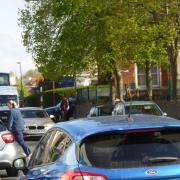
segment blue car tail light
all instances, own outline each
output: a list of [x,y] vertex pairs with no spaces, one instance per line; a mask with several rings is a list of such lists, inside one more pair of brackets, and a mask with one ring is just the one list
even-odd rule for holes
[[137,129],[133,130],[135,129],[129,130],[127,130],[122,133],[143,133],[150,132],[154,132],[162,130],[163,129],[158,128],[160,129],[156,128],[147,128],[143,129]]
[[61,174],[60,180],[107,180],[109,179],[105,176],[100,174],[88,172],[74,171],[69,171],[65,172],[62,176]]

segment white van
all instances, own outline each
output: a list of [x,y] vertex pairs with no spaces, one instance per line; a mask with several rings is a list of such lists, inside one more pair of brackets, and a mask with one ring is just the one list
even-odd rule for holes
[[18,94],[17,87],[13,86],[0,86],[0,109],[7,106],[7,102],[11,100],[15,101],[19,107],[19,99]]
[[11,100],[15,101],[16,102],[18,107],[19,107],[19,98],[18,94],[17,87],[13,86],[0,86],[0,120],[2,120],[5,125],[7,125],[7,121],[9,114],[9,109],[7,105],[7,103]]

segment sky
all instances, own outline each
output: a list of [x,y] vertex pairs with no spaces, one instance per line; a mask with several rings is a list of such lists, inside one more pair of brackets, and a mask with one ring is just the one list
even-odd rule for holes
[[18,25],[18,21],[19,15],[18,16],[19,9],[23,9],[25,2],[24,0],[0,0],[0,72],[14,72],[18,77],[20,74],[20,65],[16,63],[21,61],[21,65],[22,73],[23,74],[29,70],[35,68],[35,65],[32,59],[31,54],[26,53],[26,49],[23,45],[21,36],[22,30]]

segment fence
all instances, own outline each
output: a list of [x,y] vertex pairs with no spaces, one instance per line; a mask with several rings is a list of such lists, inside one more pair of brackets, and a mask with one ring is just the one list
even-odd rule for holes
[[[153,89],[153,95],[152,99],[155,100],[168,100],[169,98],[168,89]],[[146,90],[133,90],[135,91],[131,91],[131,94],[134,99],[141,100],[148,100],[148,99],[147,91]],[[138,93],[136,92],[138,91]]]
[[93,87],[90,88],[88,86],[87,88],[79,89],[77,91],[77,100],[83,102],[90,101],[95,103],[104,102],[109,102],[111,101],[110,94],[110,88],[108,87],[100,87],[97,86]]
[[[92,88],[89,87],[77,90],[77,100],[80,102],[85,102],[90,101],[96,103],[107,102],[111,102],[110,88],[108,87],[100,87],[96,86]],[[153,100],[169,100],[168,89],[153,89]],[[137,100],[148,100],[147,91],[145,90],[131,90],[131,93],[132,99]],[[124,98],[125,100],[128,99],[124,90]]]

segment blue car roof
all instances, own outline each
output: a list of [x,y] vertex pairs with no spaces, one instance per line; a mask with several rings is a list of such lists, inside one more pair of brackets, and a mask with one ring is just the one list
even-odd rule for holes
[[70,121],[66,122],[61,122],[56,124],[55,127],[61,128],[68,132],[75,141],[80,141],[83,139],[87,136],[92,135],[98,133],[111,131],[122,130],[142,129],[147,128],[169,128],[167,127],[176,128],[180,128],[180,121],[176,119],[168,117],[139,114],[135,114],[133,115],[132,115],[130,120],[129,121],[127,116],[104,116],[98,117],[84,118]]

